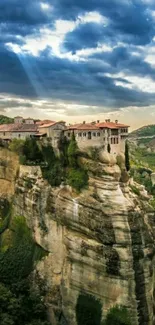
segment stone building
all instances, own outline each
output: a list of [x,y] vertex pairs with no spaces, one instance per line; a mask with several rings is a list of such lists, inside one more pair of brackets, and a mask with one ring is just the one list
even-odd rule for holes
[[40,136],[44,136],[43,135],[47,137],[53,147],[57,149],[58,147],[58,142],[60,138],[62,133],[63,133],[66,128],[65,123],[64,121],[54,122],[55,121],[46,124],[40,125],[39,125],[38,129],[39,131],[38,135]]
[[128,130],[129,126],[127,125],[121,124],[117,122],[119,121],[111,122],[109,119],[104,122],[97,121],[97,122],[88,123],[84,122],[80,124],[78,124],[70,125],[64,132],[67,138],[70,139],[73,132],[74,132],[78,145],[80,149],[84,149],[88,147],[103,147],[107,148],[108,143],[110,144],[111,150],[112,153],[116,154],[119,152],[123,152],[125,148],[125,140],[127,139],[128,135]]
[[13,124],[6,124],[0,125],[0,138],[4,140],[11,140],[15,138],[19,139],[23,139],[23,140],[34,135],[38,132],[38,129],[37,125],[33,124],[27,124],[23,123],[19,124],[11,123]]

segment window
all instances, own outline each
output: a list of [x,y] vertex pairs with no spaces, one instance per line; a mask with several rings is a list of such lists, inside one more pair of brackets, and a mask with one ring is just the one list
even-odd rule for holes
[[78,133],[78,136],[81,137],[82,135],[82,133]]
[[68,133],[68,137],[70,137],[70,133]]
[[86,132],[85,133],[84,131],[83,136],[86,137]]
[[118,129],[112,129],[111,131],[111,135],[118,135]]
[[96,137],[96,133],[94,131],[93,136]]
[[19,139],[21,136],[19,133],[18,135]]
[[91,139],[92,137],[92,136],[91,132],[88,132],[88,139]]
[[97,137],[100,137],[100,132],[98,132],[97,135]]
[[3,136],[5,136],[5,132],[3,132]]

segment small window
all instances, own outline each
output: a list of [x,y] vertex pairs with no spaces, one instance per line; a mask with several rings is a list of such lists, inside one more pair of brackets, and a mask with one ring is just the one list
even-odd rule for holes
[[97,137],[100,137],[100,132],[98,132],[97,135]]
[[70,133],[68,133],[68,137],[70,137]]
[[3,136],[5,136],[5,132],[3,132]]
[[86,132],[85,133],[84,131],[83,136],[86,137]]
[[82,135],[82,133],[79,133],[78,136],[81,137]]
[[93,136],[96,137],[96,133],[94,131]]
[[19,133],[18,135],[19,139],[21,136]]

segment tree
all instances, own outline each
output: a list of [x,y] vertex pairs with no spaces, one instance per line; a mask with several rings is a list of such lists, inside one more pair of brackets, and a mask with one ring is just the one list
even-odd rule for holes
[[74,133],[73,132],[72,137],[70,143],[68,147],[67,154],[68,154],[68,158],[70,167],[77,167],[77,162],[78,148]]
[[97,300],[94,296],[86,294],[80,294],[80,296],[78,298],[76,308],[76,314],[77,324],[80,325],[100,325],[101,323],[102,309],[102,305],[99,300]]
[[61,164],[63,167],[67,167],[69,162],[68,161],[68,151],[69,141],[66,136],[63,135],[65,134],[61,134],[60,138],[58,142],[58,148],[60,152],[60,158]]
[[88,176],[87,172],[81,169],[77,169],[74,168],[70,169],[70,170],[68,174],[68,184],[74,188],[78,191],[79,191],[83,188],[87,187],[88,183]]
[[111,147],[109,143],[108,142],[107,149],[108,153],[112,152],[111,151]]
[[33,162],[40,161],[38,162],[42,161],[43,157],[42,158],[42,153],[37,143],[36,139],[32,138],[27,138],[25,141],[23,149],[23,155],[25,156],[27,160],[32,162],[33,160]]
[[20,139],[15,139],[17,138],[13,139],[9,145],[9,149],[14,152],[15,152],[20,155],[22,154],[24,144],[24,140]]
[[125,162],[126,170],[129,171],[130,169],[130,165],[129,150],[129,146],[127,141],[126,140],[125,147]]
[[131,325],[131,321],[130,320],[128,311],[125,307],[121,306],[116,306],[112,308],[111,308],[107,315],[105,320],[103,324],[104,325]]

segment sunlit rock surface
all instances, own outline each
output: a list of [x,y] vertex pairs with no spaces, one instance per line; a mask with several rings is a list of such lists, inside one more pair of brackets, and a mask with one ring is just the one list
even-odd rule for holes
[[108,156],[104,157],[102,152],[99,161],[83,158],[82,164],[86,164],[90,174],[89,187],[80,194],[75,193],[68,185],[53,189],[42,179],[40,167],[32,167],[20,166],[19,174],[16,182],[14,200],[14,215],[24,215],[37,243],[50,253],[35,267],[45,281],[47,290],[46,299],[51,319],[55,324],[76,325],[76,305],[79,294],[82,292],[92,295],[101,301],[103,308],[102,315],[103,319],[110,308],[117,304],[125,305],[129,310],[134,325],[153,325],[154,295],[154,238],[155,232],[154,211],[149,205],[149,198],[143,189],[139,188],[138,195],[133,193],[129,178],[124,169],[123,158],[121,158],[121,168],[116,164],[116,160]]

